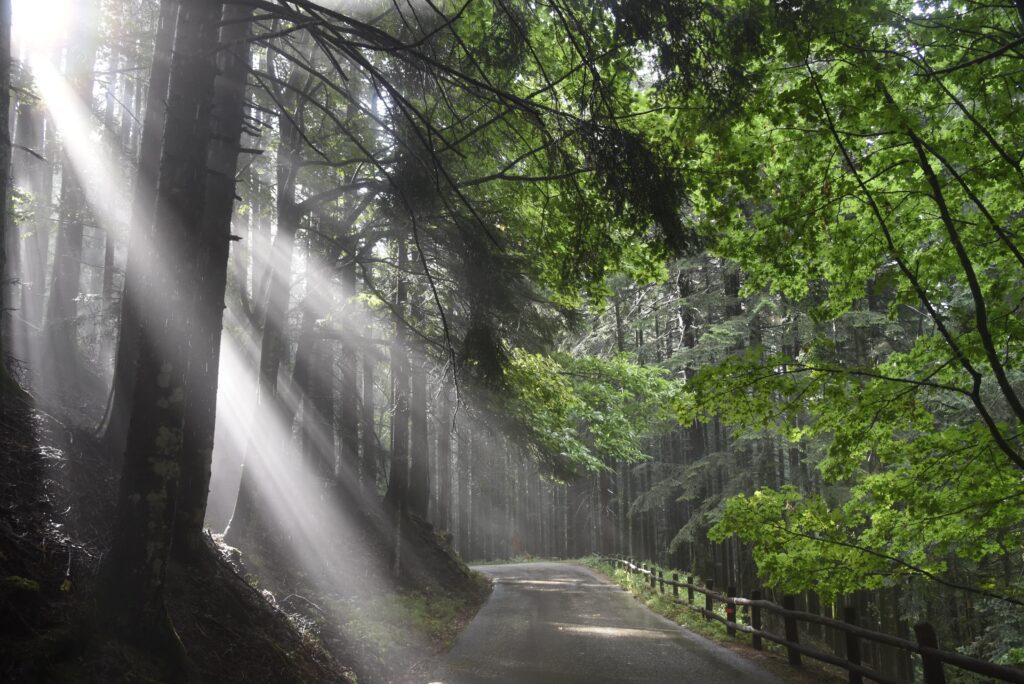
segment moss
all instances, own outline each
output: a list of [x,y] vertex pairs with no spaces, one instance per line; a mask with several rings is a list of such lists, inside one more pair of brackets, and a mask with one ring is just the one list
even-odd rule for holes
[[480,603],[479,592],[483,590],[478,583],[477,591],[457,594],[445,593],[430,593],[426,594],[408,593],[399,594],[398,600],[408,620],[417,630],[426,635],[435,643],[445,650],[451,647],[462,628],[475,613]]
[[19,592],[40,592],[40,584],[35,580],[15,575],[0,578],[0,594],[5,594]]

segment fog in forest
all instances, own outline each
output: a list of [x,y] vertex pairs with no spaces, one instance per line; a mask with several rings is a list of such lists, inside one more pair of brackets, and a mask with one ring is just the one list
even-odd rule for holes
[[[809,678],[892,681],[1024,681],[1024,488],[1024,346],[1021,341],[1024,115],[1019,105],[1024,3],[928,2],[801,3],[622,0],[466,0],[0,0],[0,123],[8,133],[0,158],[0,472],[0,681],[232,682],[596,681],[588,669],[608,660],[604,680],[695,672],[744,672],[766,682],[804,658]],[[669,639],[647,608],[732,649],[706,662],[660,648]],[[501,654],[472,652],[507,633]]]

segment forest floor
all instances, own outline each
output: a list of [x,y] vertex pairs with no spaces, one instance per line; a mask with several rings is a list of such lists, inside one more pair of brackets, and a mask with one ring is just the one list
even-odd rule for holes
[[[163,680],[157,665],[149,656],[122,642],[98,640],[91,628],[92,597],[96,574],[109,540],[116,490],[116,471],[88,431],[76,429],[26,404],[0,406],[0,682],[157,682]],[[226,563],[222,562],[211,547],[210,561],[195,569],[169,566],[166,600],[174,623],[198,675],[207,682],[352,682],[352,674],[321,648],[303,637],[283,612],[272,607]]]
[[392,520],[373,500],[364,500],[361,512],[348,511],[349,528],[338,529],[320,543],[331,546],[331,565],[311,567],[302,563],[303,546],[290,546],[279,532],[263,530],[260,543],[244,543],[241,550],[222,544],[219,534],[214,537],[239,574],[253,587],[257,587],[268,601],[289,613],[293,623],[306,638],[315,642],[353,669],[360,683],[421,682],[452,644],[463,627],[471,620],[492,591],[490,579],[467,568],[430,525],[409,517],[403,521],[402,572],[394,577],[390,543],[380,543],[392,534],[384,529]]
[[763,650],[754,650],[748,635],[741,632],[734,636],[728,636],[725,626],[717,621],[704,619],[700,614],[686,606],[675,604],[672,599],[650,589],[646,582],[627,575],[600,558],[593,556],[576,561],[597,571],[631,592],[635,598],[656,612],[674,621],[685,628],[713,640],[722,646],[746,658],[751,660],[789,684],[841,684],[848,681],[847,671],[804,658],[804,663],[799,669],[789,665],[785,649],[768,641]]
[[[398,585],[381,570],[380,548],[360,548],[362,567],[375,567],[376,582],[348,585],[337,579],[338,590],[314,592],[293,578],[245,566],[238,551],[211,537],[208,557],[196,567],[169,566],[166,601],[171,617],[199,678],[206,682],[272,682],[276,684],[358,681],[373,684],[422,680],[418,675],[431,669],[490,594],[490,581],[462,565],[429,526],[409,524],[406,557],[425,559],[415,578]],[[124,643],[98,640],[92,631],[93,589],[102,557],[109,544],[116,501],[119,462],[102,450],[91,429],[74,426],[95,424],[98,407],[50,409],[66,417],[64,422],[27,403],[0,407],[0,682],[162,682],[156,662]]]

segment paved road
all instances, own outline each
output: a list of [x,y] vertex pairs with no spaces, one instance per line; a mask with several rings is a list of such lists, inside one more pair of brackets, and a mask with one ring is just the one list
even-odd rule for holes
[[493,594],[460,637],[445,661],[446,672],[441,677],[446,684],[468,684],[498,682],[533,684],[594,684],[626,682],[668,683],[693,682],[701,684],[748,682],[759,684],[782,684],[780,680],[743,658],[705,638],[685,630],[646,608],[617,586],[584,567],[557,563],[483,566],[475,568],[496,578]]

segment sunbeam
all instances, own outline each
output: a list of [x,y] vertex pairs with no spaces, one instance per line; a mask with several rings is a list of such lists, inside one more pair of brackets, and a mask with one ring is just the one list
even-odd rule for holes
[[72,20],[72,16],[75,10],[74,0],[12,0],[12,40],[16,53],[25,50],[42,54],[59,45],[65,37]]

